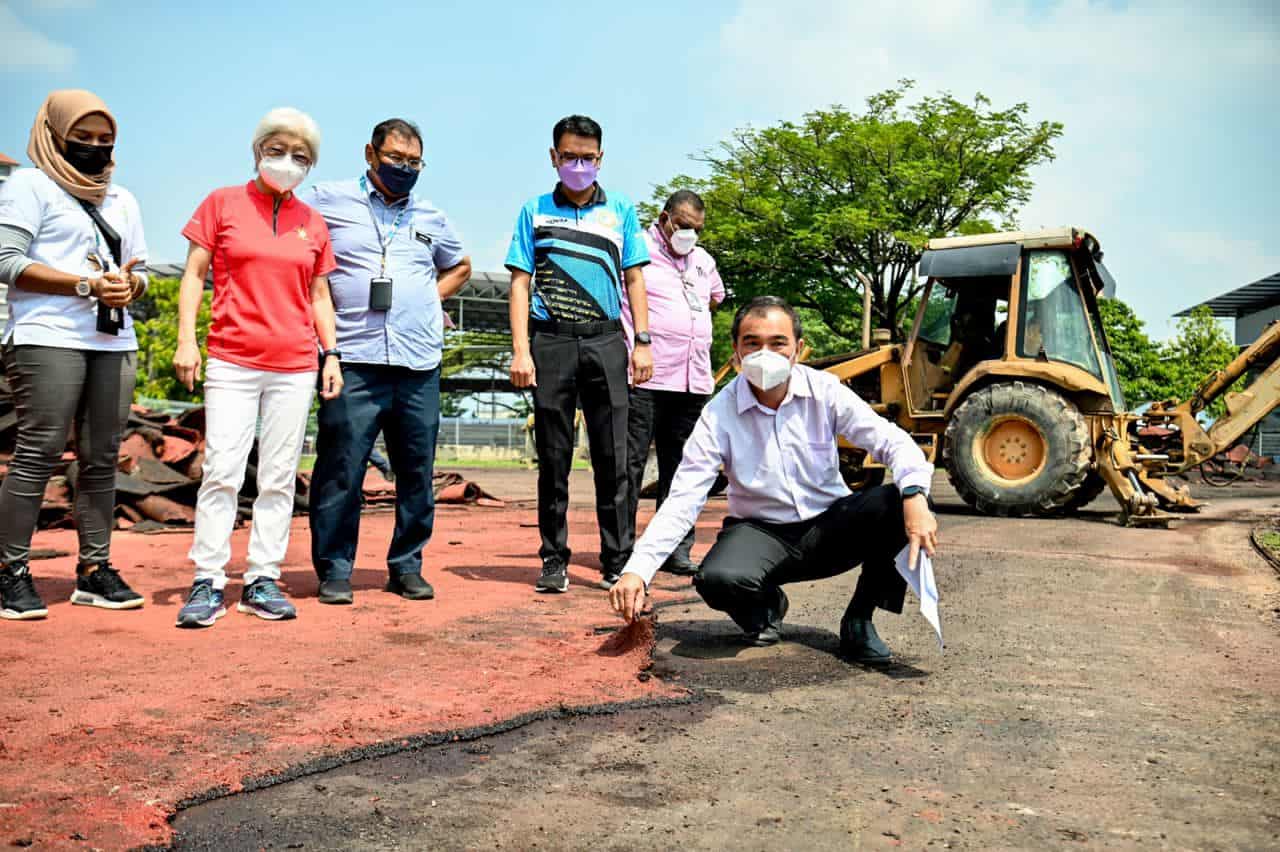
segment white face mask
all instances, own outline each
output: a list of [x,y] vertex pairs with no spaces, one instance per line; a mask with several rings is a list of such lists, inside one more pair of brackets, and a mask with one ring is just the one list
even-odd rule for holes
[[674,231],[670,238],[670,245],[674,254],[681,256],[685,256],[691,253],[697,244],[698,238],[698,233],[693,229],[680,229]]
[[762,391],[768,391],[781,385],[788,380],[792,367],[790,359],[772,350],[762,349],[741,358],[742,373],[751,384]]
[[291,191],[303,181],[308,173],[309,169],[299,165],[288,154],[277,157],[265,157],[260,160],[258,166],[258,173],[266,184],[277,192],[284,193]]

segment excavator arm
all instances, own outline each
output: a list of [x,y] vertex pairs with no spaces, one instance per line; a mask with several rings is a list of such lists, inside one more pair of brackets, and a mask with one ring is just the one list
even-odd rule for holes
[[[1185,486],[1177,486],[1164,477],[1184,472],[1225,451],[1280,404],[1280,322],[1271,323],[1260,337],[1224,368],[1211,374],[1186,402],[1157,403],[1141,416],[1148,427],[1164,428],[1180,438],[1180,445],[1163,450],[1148,450],[1132,428],[1137,419],[1134,415],[1116,415],[1115,422],[1097,435],[1098,470],[1120,502],[1130,523],[1162,522],[1166,518],[1157,507],[1182,511],[1195,510],[1199,506]],[[1220,416],[1206,433],[1195,416],[1223,395],[1227,414]],[[1230,387],[1250,370],[1265,365],[1264,369],[1245,390],[1237,393],[1229,392]]]
[[[1189,400],[1181,406],[1193,416],[1225,393],[1226,414],[1216,420],[1208,432],[1208,436],[1213,445],[1213,454],[1227,450],[1243,435],[1268,415],[1280,402],[1280,344],[1280,322],[1273,322],[1266,328],[1261,336],[1222,370],[1217,371],[1206,380]],[[1246,389],[1238,393],[1227,393],[1231,385],[1250,370],[1261,364],[1266,364],[1265,369]]]

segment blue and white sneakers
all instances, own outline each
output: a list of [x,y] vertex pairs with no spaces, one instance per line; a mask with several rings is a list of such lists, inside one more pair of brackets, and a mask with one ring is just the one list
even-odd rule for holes
[[176,624],[178,628],[199,628],[212,626],[226,612],[223,592],[213,588],[212,580],[197,580],[193,585],[186,603],[179,612]]
[[239,612],[253,614],[268,620],[283,620],[296,618],[296,610],[273,580],[268,578],[260,578],[244,588],[241,600],[237,608]]

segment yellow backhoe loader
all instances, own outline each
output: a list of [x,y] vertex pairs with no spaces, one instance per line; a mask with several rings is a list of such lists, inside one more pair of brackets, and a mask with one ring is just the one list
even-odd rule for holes
[[[1098,300],[1114,294],[1115,283],[1103,264],[1100,242],[1084,229],[1062,228],[931,240],[921,258],[919,274],[927,278],[912,329],[904,343],[890,343],[888,332],[870,329],[870,305],[864,303],[863,350],[808,362],[837,376],[883,414],[913,434],[931,460],[940,460],[959,494],[981,512],[998,515],[1053,514],[1079,509],[1109,487],[1129,524],[1166,523],[1170,516],[1161,510],[1194,511],[1199,506],[1187,489],[1168,480],[1225,450],[1280,403],[1280,323],[1275,324],[1226,368],[1208,377],[1190,400],[1158,402],[1141,414],[1127,412],[1098,310]],[[840,448],[844,478],[855,488],[883,480],[884,467],[851,447]],[[1195,416],[1223,393],[1227,413],[1205,431]],[[1246,373],[1256,376],[1242,393],[1227,392]]]

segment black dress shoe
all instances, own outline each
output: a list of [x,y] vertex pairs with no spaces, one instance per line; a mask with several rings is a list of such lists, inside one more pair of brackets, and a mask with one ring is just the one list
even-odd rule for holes
[[391,576],[385,590],[395,593],[408,600],[428,600],[434,598],[434,588],[418,573],[405,573]]
[[767,647],[777,644],[781,641],[780,626],[789,609],[789,598],[783,590],[778,588],[779,601],[776,617],[766,627],[759,631],[745,634],[747,644],[756,647]]
[[353,593],[350,579],[332,579],[324,581],[320,584],[318,598],[321,603],[337,605],[348,605],[353,603]]
[[888,663],[892,657],[892,652],[879,636],[871,620],[866,618],[847,618],[842,619],[840,631],[840,655],[848,660],[860,663],[875,665]]

